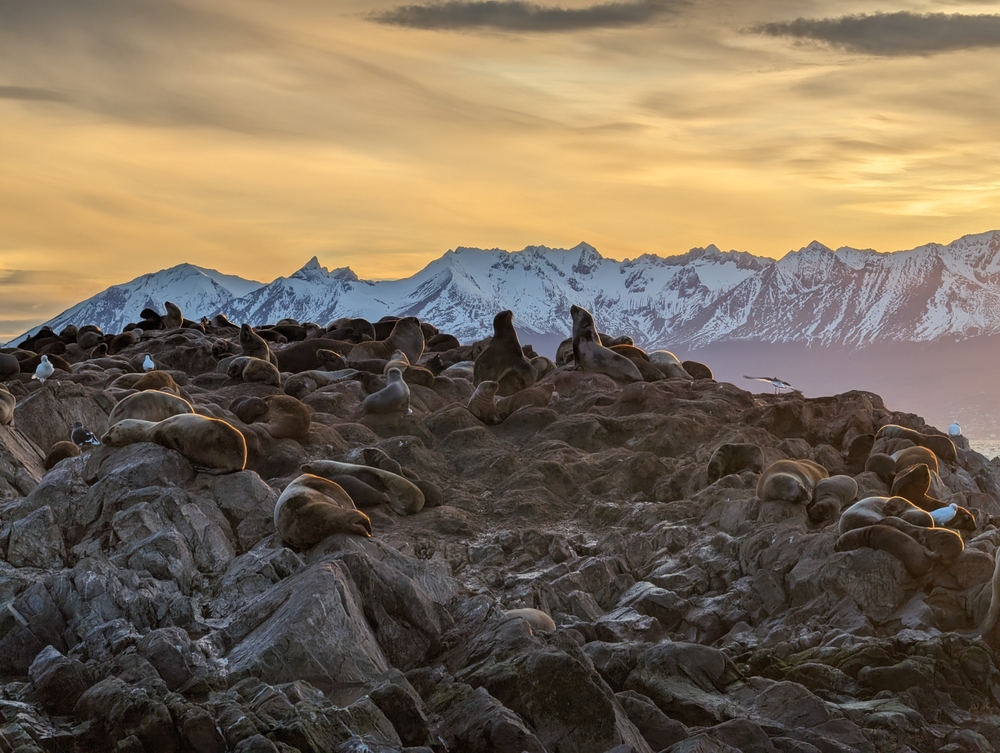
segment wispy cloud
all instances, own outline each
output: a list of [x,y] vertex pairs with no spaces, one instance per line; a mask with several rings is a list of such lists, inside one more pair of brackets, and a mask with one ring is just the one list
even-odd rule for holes
[[639,0],[635,2],[616,2],[597,4],[581,8],[567,8],[544,6],[519,0],[486,0],[479,2],[465,2],[461,0],[449,0],[427,5],[406,5],[382,12],[369,14],[368,18],[378,23],[419,29],[442,30],[485,30],[551,32],[563,32],[604,28],[618,28],[645,25],[676,13],[684,3],[679,0]]
[[40,88],[17,86],[0,86],[0,99],[64,102],[69,100],[67,96],[55,91]]
[[951,51],[995,47],[1000,47],[1000,15],[983,14],[979,15],[933,13],[923,14],[902,12],[853,15],[834,18],[812,19],[800,18],[790,22],[778,22],[762,24],[752,27],[751,31],[772,36],[780,36],[819,41],[861,53],[882,56],[926,55]]

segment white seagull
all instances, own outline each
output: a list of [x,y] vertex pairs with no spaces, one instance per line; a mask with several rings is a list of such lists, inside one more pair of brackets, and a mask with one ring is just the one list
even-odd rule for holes
[[946,507],[939,508],[930,512],[936,526],[944,526],[955,518],[958,506],[957,503],[952,503]]
[[777,394],[782,390],[794,390],[791,384],[784,381],[776,377],[756,377],[744,375],[744,378],[754,380],[764,381],[769,383],[774,387],[775,393],[773,394]]
[[142,365],[144,370],[148,372],[156,369],[156,365],[149,354],[145,354],[145,357]]
[[43,384],[54,372],[54,366],[50,363],[47,355],[41,355],[41,361],[36,368],[32,379],[37,379]]
[[949,436],[954,437],[961,436],[962,431],[959,423],[956,421],[949,426],[948,431]]

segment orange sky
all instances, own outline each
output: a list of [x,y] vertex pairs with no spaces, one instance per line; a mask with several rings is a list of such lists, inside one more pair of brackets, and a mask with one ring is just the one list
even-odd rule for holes
[[775,257],[811,241],[891,251],[1000,227],[1000,2],[902,3],[876,9],[859,2],[629,0],[618,3],[567,2],[541,6],[514,0],[401,6],[393,2],[196,0],[0,0],[0,343],[112,284],[185,261],[264,281],[289,274],[315,254],[326,267],[350,266],[363,278],[405,277],[456,245],[518,249],[530,244],[570,247],[583,239],[611,258],[676,254],[708,243]]

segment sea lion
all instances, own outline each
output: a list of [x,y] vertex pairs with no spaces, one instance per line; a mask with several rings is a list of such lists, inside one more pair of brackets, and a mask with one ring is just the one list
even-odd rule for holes
[[349,495],[356,506],[367,508],[376,507],[383,504],[389,505],[390,499],[388,495],[378,490],[356,477],[347,475],[333,476],[330,480],[341,486]]
[[137,442],[152,442],[176,451],[188,459],[200,470],[215,474],[229,473],[242,470],[246,466],[247,454],[247,445],[242,433],[225,421],[194,414],[181,414],[156,422],[133,419],[123,419],[111,426],[102,438],[102,443],[115,447],[120,447]]
[[328,370],[334,370],[343,366],[330,368],[319,354],[324,349],[341,355],[346,354],[354,348],[354,344],[345,340],[320,337],[295,342],[274,351],[278,361],[278,367],[281,372],[299,373],[308,370],[324,368]]
[[403,379],[400,369],[392,368],[388,371],[386,387],[366,397],[361,404],[360,409],[362,413],[378,414],[399,413],[409,415],[413,412],[409,405],[410,399],[410,388]]
[[828,471],[822,466],[808,459],[792,460],[787,459],[777,461],[769,466],[758,481],[756,493],[759,500],[780,500],[797,503],[806,503],[812,499],[816,484],[822,479],[829,477]]
[[573,304],[571,311],[573,326],[573,351],[577,366],[581,370],[604,374],[612,378],[628,382],[637,382],[644,381],[641,372],[630,360],[612,351],[600,344],[593,316],[585,309]]
[[14,355],[7,353],[0,353],[0,381],[5,381],[20,373],[21,369],[20,363]]
[[[269,361],[253,357],[239,357],[231,363],[227,374],[233,379],[234,370],[245,383],[260,383],[277,387],[281,387],[281,378],[277,367]],[[240,358],[247,359],[240,364]],[[239,368],[234,366],[239,363]]]
[[254,330],[249,324],[245,323],[241,326],[239,338],[239,343],[241,347],[241,355],[254,357],[269,361],[280,369],[279,363],[276,357],[271,351],[266,341],[259,335]]
[[283,541],[300,550],[306,549],[333,534],[340,533],[371,537],[372,527],[369,517],[358,510],[345,490],[336,483],[311,474],[302,474],[295,479],[283,490],[276,503],[274,511],[274,524],[278,534]]
[[543,356],[536,356],[530,360],[530,362],[537,375],[538,379],[541,379],[549,373],[553,371],[557,368],[555,363],[547,357]]
[[497,382],[490,380],[483,380],[476,388],[473,394],[467,403],[467,408],[474,416],[487,425],[493,425],[499,422],[496,403],[496,395],[498,388]]
[[954,443],[948,436],[932,434],[926,434],[901,426],[893,424],[882,425],[876,434],[876,439],[883,438],[898,438],[907,439],[918,445],[929,449],[946,462],[953,463],[957,458],[957,451]]
[[342,318],[330,322],[326,329],[326,336],[334,339],[347,341],[354,344],[375,340],[376,336],[374,326],[367,320],[360,318]]
[[424,349],[424,337],[419,320],[415,317],[404,317],[395,322],[388,337],[384,340],[366,341],[354,346],[346,356],[348,364],[352,366],[355,362],[373,359],[389,360],[396,350],[403,351],[411,364],[419,361]]
[[336,371],[348,368],[347,363],[342,354],[334,350],[323,348],[315,350],[315,357],[319,364],[319,368],[326,371]]
[[53,444],[44,458],[43,466],[46,471],[51,470],[58,462],[69,457],[79,456],[83,450],[72,441],[62,440]]
[[[557,348],[554,364],[558,367],[568,364],[574,360],[573,338],[571,337],[560,342]],[[618,345],[633,345],[634,341],[631,337],[627,336],[614,337],[605,333],[598,333],[600,344],[608,348]]]
[[169,301],[165,301],[164,306],[166,310],[166,314],[161,319],[165,329],[176,329],[182,326],[184,319],[180,307]]
[[963,539],[959,533],[950,529],[936,526],[930,527],[915,525],[897,517],[888,517],[880,521],[879,525],[887,525],[903,532],[910,536],[923,546],[939,555],[943,564],[950,564],[955,561],[965,548]]
[[133,331],[126,331],[113,337],[108,346],[108,351],[110,355],[115,355],[139,341]]
[[557,629],[555,623],[551,616],[541,610],[532,608],[518,608],[504,611],[504,615],[507,620],[518,618],[523,619],[528,622],[532,630],[547,632],[553,632]]
[[160,370],[153,370],[141,376],[132,383],[131,389],[141,390],[168,391],[176,395],[180,394],[179,386],[173,378],[168,372]]
[[913,446],[894,452],[891,456],[895,462],[895,473],[898,474],[918,464],[923,464],[927,465],[929,469],[935,473],[939,473],[939,468],[938,459],[934,452],[927,448],[922,446]]
[[29,373],[34,374],[39,366],[43,361],[43,357],[56,369],[61,369],[67,373],[74,373],[71,364],[59,355],[51,354],[37,354],[20,361],[20,367],[21,373]]
[[425,345],[425,352],[434,353],[441,353],[461,346],[459,340],[453,335],[440,333],[428,339]]
[[692,375],[685,370],[679,358],[671,352],[666,350],[656,350],[647,354],[650,362],[669,378],[674,378],[693,379]]
[[528,407],[547,407],[554,393],[554,385],[549,383],[520,390],[509,396],[496,398],[497,417],[501,422],[520,409]]
[[896,496],[892,497],[870,496],[856,502],[842,512],[838,525],[838,531],[842,534],[853,529],[881,523],[884,518],[891,517],[900,518],[911,524],[926,527],[934,527],[933,519],[929,513],[917,507],[904,498]]
[[854,501],[858,493],[858,485],[853,477],[845,475],[837,475],[819,480],[815,487],[812,500],[807,507],[808,516],[813,522],[820,523],[836,519],[844,508]]
[[496,314],[493,320],[493,336],[486,348],[475,359],[473,371],[473,384],[477,385],[486,380],[498,382],[498,396],[508,396],[517,391],[516,387],[523,389],[532,385],[537,380],[537,375],[529,360],[525,357],[516,331],[513,325],[513,313],[508,309]]
[[404,372],[411,365],[405,353],[400,350],[396,350],[385,364],[382,373],[386,376],[391,368],[396,368],[402,372]]
[[262,426],[273,439],[291,439],[300,440],[307,436],[311,423],[311,414],[309,408],[297,399],[287,395],[269,395],[259,398],[265,407],[264,413],[253,419],[252,423]]
[[423,508],[425,501],[423,493],[414,483],[398,474],[369,466],[326,460],[315,460],[302,466],[302,472],[318,475],[328,479],[340,475],[350,475],[360,479],[379,491],[385,492],[389,497],[389,507],[399,515],[409,515],[417,513]]
[[928,465],[922,462],[907,468],[894,476],[890,490],[891,495],[903,497],[920,508],[929,511],[945,506],[944,503],[928,494],[930,488],[932,476]]
[[684,371],[694,379],[705,379],[714,380],[714,373],[710,367],[702,363],[690,360],[684,360],[681,364]]
[[4,386],[0,385],[0,425],[9,425],[13,422],[14,416],[14,411],[16,404],[16,398]]
[[916,577],[927,574],[941,558],[938,554],[929,550],[909,535],[889,525],[878,524],[850,530],[839,537],[833,550],[840,552],[861,548],[870,548],[885,551],[900,560],[909,574]]
[[713,452],[707,467],[707,480],[710,485],[724,476],[749,470],[760,473],[764,467],[764,457],[761,448],[755,444],[745,443],[726,443],[721,445]]
[[869,456],[865,463],[864,470],[874,472],[885,484],[891,484],[895,475],[896,461],[890,456],[883,453],[874,453]]
[[107,424],[109,427],[124,419],[136,419],[155,423],[176,415],[193,414],[194,410],[189,402],[171,393],[153,390],[148,390],[126,396],[114,406],[108,418]]
[[76,339],[76,343],[84,350],[90,350],[94,348],[99,344],[104,342],[104,337],[100,329],[93,325],[89,325],[80,329],[77,334]]

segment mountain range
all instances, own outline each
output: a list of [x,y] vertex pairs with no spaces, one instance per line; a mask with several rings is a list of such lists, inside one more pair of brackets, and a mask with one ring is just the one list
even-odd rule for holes
[[[459,247],[444,254],[408,279],[364,281],[348,268],[325,269],[315,257],[294,273],[265,284],[184,263],[101,291],[45,323],[57,330],[68,324],[96,323],[106,332],[118,332],[146,306],[162,311],[165,299],[178,304],[189,319],[223,312],[233,321],[257,325],[287,317],[324,324],[344,316],[378,319],[386,315],[415,315],[468,342],[490,334],[493,315],[504,308],[513,309],[520,338],[546,353],[571,332],[570,308],[574,303],[590,309],[602,332],[631,335],[642,348],[667,348],[682,356],[704,361],[731,382],[760,369],[813,390],[873,389],[883,395],[899,393],[903,381],[911,397],[926,398],[928,392],[954,391],[955,374],[966,393],[980,395],[975,418],[982,433],[1000,425],[1000,409],[992,409],[992,377],[1000,363],[976,343],[993,343],[1000,332],[1000,230],[891,253],[845,247],[833,250],[816,241],[777,260],[709,246],[666,258],[650,254],[622,261],[606,258],[585,242],[566,250],[533,245],[516,252]],[[895,353],[885,368],[885,354]]]

